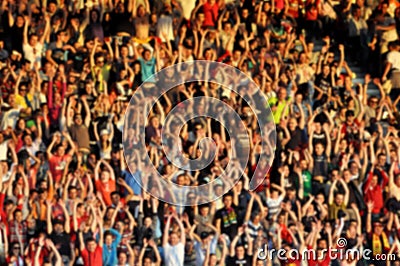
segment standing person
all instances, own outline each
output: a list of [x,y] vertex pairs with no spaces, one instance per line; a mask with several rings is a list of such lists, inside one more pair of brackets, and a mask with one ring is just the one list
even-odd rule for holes
[[224,195],[222,200],[223,200],[224,207],[223,208],[218,210],[215,215],[215,225],[217,229],[219,234],[225,234],[229,236],[230,240],[231,240],[236,236],[238,228],[238,217],[237,212],[238,214],[237,208],[235,204],[233,204],[233,195],[230,193]]
[[78,230],[80,246],[80,250],[83,261],[84,266],[103,266],[103,227],[102,220],[101,218],[97,216],[96,219],[99,229],[99,238],[98,242],[93,238],[92,237],[88,238],[84,243],[83,233],[80,229]]
[[[163,240],[162,245],[164,249],[164,257],[166,266],[183,266],[184,264],[185,245],[186,239],[185,230],[183,224],[175,214],[172,215],[170,214],[167,219],[167,222],[165,226]],[[178,223],[180,230],[180,238],[176,232],[169,233],[172,217]]]

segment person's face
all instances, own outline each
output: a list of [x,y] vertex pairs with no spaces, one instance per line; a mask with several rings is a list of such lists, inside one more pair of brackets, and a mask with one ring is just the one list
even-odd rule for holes
[[29,41],[29,44],[32,46],[36,46],[36,45],[38,42],[38,36],[34,35],[32,35]]
[[151,58],[151,52],[147,50],[145,51],[143,56],[146,61],[149,61]]
[[228,196],[224,198],[223,202],[225,206],[225,207],[229,208],[232,204],[232,197],[230,196]]
[[154,117],[151,122],[152,127],[154,128],[158,128],[160,124],[159,119],[156,117]]
[[315,201],[322,204],[323,202],[324,204],[324,199],[325,201],[324,196],[325,195],[319,194],[318,194],[315,199]]
[[96,248],[97,245],[95,241],[91,241],[87,243],[87,250],[90,252],[94,252]]
[[14,245],[13,248],[12,252],[14,256],[18,256],[21,250],[21,247],[18,245]]
[[121,265],[125,265],[127,262],[127,257],[126,253],[121,252],[118,257],[118,264]]
[[169,237],[170,243],[173,247],[174,246],[178,244],[179,243],[179,239],[177,234],[175,233],[171,233]]
[[226,23],[224,26],[224,31],[226,32],[230,32],[232,28],[230,23]]
[[22,219],[23,217],[21,212],[16,212],[15,215],[15,217],[14,217],[17,222],[22,222]]
[[150,227],[152,223],[152,219],[151,219],[148,217],[145,218],[143,223],[145,227]]
[[284,89],[280,89],[278,93],[278,98],[279,100],[283,100],[285,99],[287,95],[287,91]]
[[58,223],[54,225],[54,229],[57,234],[59,234],[63,232],[64,228],[62,224]]
[[32,144],[32,139],[30,135],[28,135],[24,137],[24,142],[26,146],[31,146]]
[[146,266],[152,266],[152,264],[153,264],[151,259],[147,257],[144,259],[143,265]]
[[105,58],[101,56],[102,57],[98,57],[96,60],[96,65],[99,67],[103,67],[105,62]]
[[379,164],[381,167],[385,165],[386,161],[386,155],[380,155],[378,159]]
[[344,181],[347,183],[350,181],[351,175],[350,171],[345,171],[343,174]]
[[28,219],[27,222],[27,227],[30,229],[35,229],[36,227],[36,223],[34,219]]
[[77,195],[77,189],[73,188],[75,189],[71,189],[69,192],[69,198],[71,199],[75,199]]
[[354,175],[357,174],[359,170],[357,164],[355,163],[351,163],[350,168],[351,175],[352,174]]
[[341,194],[337,194],[335,198],[335,203],[338,205],[342,205],[344,201],[344,196]]
[[65,148],[61,146],[59,147],[58,147],[57,151],[57,155],[60,156],[60,157],[65,155]]
[[23,17],[21,16],[17,16],[16,23],[17,27],[21,27],[24,25],[24,21],[25,22]]
[[376,223],[373,225],[374,229],[374,233],[379,236],[382,234],[383,230],[383,225],[380,223]]
[[118,204],[120,200],[120,196],[118,194],[114,194],[112,197],[112,201],[114,205],[117,205]]
[[329,65],[325,65],[323,68],[323,74],[324,76],[328,76],[330,72],[330,68]]
[[76,125],[82,125],[82,121],[83,123],[82,118],[81,116],[77,116],[77,118],[76,116],[74,120]]
[[307,58],[306,54],[302,53],[299,58],[300,64],[302,64],[306,63],[307,59]]
[[25,97],[26,96],[27,88],[26,86],[21,86],[19,90],[20,95],[23,97]]
[[289,124],[289,128],[292,132],[293,131],[296,129],[297,125],[297,120],[293,118],[292,117],[289,121],[288,126]]
[[245,254],[245,251],[243,246],[240,246],[236,248],[236,254],[238,258],[243,258]]
[[101,174],[101,181],[104,183],[108,182],[110,178],[110,173],[106,171],[103,171]]
[[322,155],[324,151],[324,149],[321,143],[320,145],[319,142],[315,147],[315,153],[318,155]]
[[77,212],[80,216],[84,215],[85,211],[85,209],[84,205],[82,205],[77,208]]
[[121,47],[121,52],[120,53],[122,57],[127,57],[129,55],[129,51],[127,47],[126,46],[122,46],[124,47]]
[[56,105],[60,105],[61,103],[61,95],[59,93],[55,93],[57,94],[54,94],[54,98],[56,98],[54,100],[56,104]]
[[113,240],[112,236],[111,235],[107,235],[105,238],[105,244],[109,246],[112,244]]

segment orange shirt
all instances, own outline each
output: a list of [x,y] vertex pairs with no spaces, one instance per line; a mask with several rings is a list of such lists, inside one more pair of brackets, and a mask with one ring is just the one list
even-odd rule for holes
[[116,189],[115,181],[111,179],[106,183],[101,182],[103,181],[97,180],[95,184],[97,192],[98,190],[102,195],[103,199],[106,205],[109,206],[112,204],[111,197],[111,193],[115,191]]

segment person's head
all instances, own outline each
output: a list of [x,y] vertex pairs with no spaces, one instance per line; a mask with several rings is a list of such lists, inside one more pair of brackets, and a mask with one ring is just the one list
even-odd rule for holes
[[237,245],[235,249],[235,251],[237,258],[241,259],[245,257],[245,249],[243,245]]
[[86,242],[86,247],[89,252],[94,252],[96,250],[97,244],[94,238],[91,237],[87,239]]
[[329,64],[325,64],[324,66],[323,64],[322,72],[325,77],[329,75],[330,73],[330,68]]
[[150,50],[146,49],[145,50],[144,48],[143,53],[142,55],[145,60],[145,61],[149,61],[151,59],[152,55]]
[[223,201],[224,205],[226,208],[230,208],[232,204],[233,200],[233,196],[230,194],[225,194],[223,197]]
[[270,192],[271,192],[271,198],[273,199],[277,199],[279,196],[279,191],[277,189],[273,188],[272,188]]
[[85,213],[85,205],[82,203],[78,203],[77,205],[76,212],[79,216],[83,216]]
[[110,180],[111,176],[111,175],[108,169],[104,169],[101,173],[100,176],[101,182],[106,183]]
[[351,177],[351,173],[349,169],[345,169],[344,171],[343,169],[343,179],[346,183],[350,182]]
[[22,138],[23,142],[25,146],[30,147],[32,144],[33,143],[32,138],[30,134],[24,134]]
[[115,191],[111,193],[111,198],[112,202],[114,205],[118,205],[118,204],[120,201],[121,197],[119,193],[120,192]]
[[65,154],[65,147],[61,144],[59,144],[56,148],[56,155],[60,157],[64,156]]
[[316,143],[315,146],[315,154],[318,156],[324,155],[323,154],[325,150],[324,145],[321,143]]
[[64,222],[60,220],[56,220],[53,224],[53,228],[56,234],[62,234],[60,233],[64,232]]
[[281,100],[281,101],[286,99],[287,95],[287,90],[284,88],[280,88],[278,92],[278,99]]
[[294,117],[290,117],[288,123],[288,127],[290,131],[295,131],[298,125],[297,119]]
[[317,242],[317,248],[322,249],[327,249],[328,247],[328,243],[326,239],[322,238],[320,239],[318,239]]
[[23,221],[23,218],[22,211],[18,209],[16,209],[13,214],[14,220],[18,222],[19,223]]
[[71,199],[72,200],[77,198],[77,190],[76,186],[70,185],[68,189],[68,195],[69,199]]
[[103,54],[101,54],[97,56],[95,60],[95,62],[96,66],[101,67],[103,67],[105,63],[105,56],[104,58]]
[[12,242],[10,246],[10,255],[15,256],[17,256],[18,257],[21,251],[21,247],[19,243],[17,242]]
[[379,236],[383,233],[384,229],[384,227],[381,221],[378,221],[373,223],[374,233]]
[[126,252],[120,251],[118,254],[118,265],[126,265],[128,262],[128,254],[127,256]]
[[98,10],[94,9],[92,9],[90,13],[90,19],[91,23],[93,23],[98,22],[100,17],[99,14]]
[[299,62],[300,64],[304,64],[307,63],[307,54],[305,52],[301,52],[299,55]]
[[386,163],[387,156],[383,153],[379,153],[381,154],[378,154],[377,158],[378,160],[378,164],[380,167],[384,167]]
[[146,10],[144,5],[140,4],[137,8],[137,13],[138,17],[142,17],[146,14]]
[[[31,47],[36,47],[37,44],[39,40],[39,37],[35,34],[31,34],[29,38],[29,45],[33,46]],[[39,50],[38,52],[40,52]]]
[[339,206],[343,204],[344,202],[344,194],[339,192],[335,194],[334,200],[336,204],[337,205]]
[[179,237],[177,233],[175,232],[171,232],[169,235],[169,241],[170,245],[174,246],[178,244],[179,242]]
[[111,246],[111,245],[113,242],[113,235],[110,231],[106,231],[104,234],[104,241],[107,246]]
[[82,117],[81,114],[77,114],[75,115],[74,116],[74,123],[79,126],[80,125],[84,124],[83,123]]

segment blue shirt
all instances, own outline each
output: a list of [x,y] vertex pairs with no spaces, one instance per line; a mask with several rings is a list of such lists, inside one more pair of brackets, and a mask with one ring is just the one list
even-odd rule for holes
[[126,170],[122,172],[122,176],[123,176],[125,181],[128,185],[133,191],[135,195],[141,195],[141,188],[140,183],[136,180],[141,180],[141,171],[137,171],[133,174],[132,174],[127,170]]
[[149,78],[154,74],[155,74],[156,62],[155,56],[154,58],[153,56],[150,60],[146,61],[146,60],[142,58],[138,58],[139,63],[140,61],[141,67],[142,81],[146,81]]
[[112,243],[110,246],[103,244],[103,251],[102,255],[103,259],[103,266],[112,266],[117,265],[118,261],[117,254],[117,248],[121,240],[121,235],[117,230],[113,229],[109,229],[108,231],[110,231],[116,238]]

